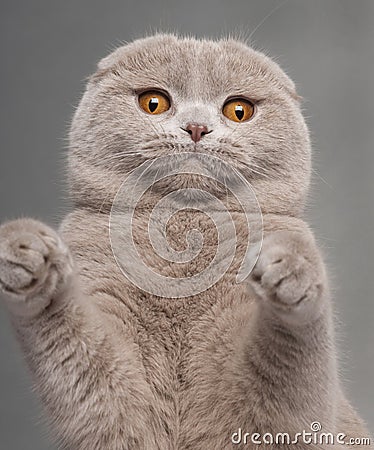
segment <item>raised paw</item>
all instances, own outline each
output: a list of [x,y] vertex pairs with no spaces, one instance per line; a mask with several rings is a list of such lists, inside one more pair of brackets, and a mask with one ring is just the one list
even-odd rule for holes
[[323,264],[318,250],[310,234],[286,231],[278,231],[265,236],[259,257],[248,281],[250,288],[265,305],[281,313],[301,312],[308,313],[311,318],[314,312],[318,312],[323,294],[326,287],[326,278]]
[[37,313],[49,305],[54,294],[63,288],[72,272],[72,261],[68,250],[54,230],[40,222],[32,219],[20,219],[3,224],[0,228],[0,290],[9,307],[18,313],[27,315]]

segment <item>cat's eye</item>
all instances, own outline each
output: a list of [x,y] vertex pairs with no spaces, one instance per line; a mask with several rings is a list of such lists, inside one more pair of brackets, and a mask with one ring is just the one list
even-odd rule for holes
[[146,112],[153,115],[160,114],[166,111],[170,108],[170,101],[166,94],[159,91],[147,91],[140,94],[138,98],[140,107]]
[[255,108],[253,103],[246,99],[240,98],[234,98],[228,100],[224,105],[222,111],[225,116],[229,119],[236,122],[244,122],[250,119],[254,114]]

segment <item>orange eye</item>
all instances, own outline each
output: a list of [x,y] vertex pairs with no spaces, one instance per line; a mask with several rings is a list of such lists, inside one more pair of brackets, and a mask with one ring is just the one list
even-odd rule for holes
[[139,95],[139,104],[142,109],[146,112],[153,115],[160,114],[166,111],[170,108],[170,100],[165,94],[158,91],[148,91]]
[[231,99],[226,102],[223,107],[222,111],[225,116],[231,120],[237,122],[244,122],[248,120],[253,116],[254,112],[254,105],[248,100],[238,98],[240,99]]

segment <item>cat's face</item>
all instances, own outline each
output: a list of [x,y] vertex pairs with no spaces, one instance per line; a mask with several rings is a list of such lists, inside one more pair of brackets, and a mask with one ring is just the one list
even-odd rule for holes
[[100,208],[106,197],[110,200],[128,172],[148,159],[180,152],[199,152],[217,156],[240,171],[253,186],[264,212],[296,213],[301,209],[309,183],[310,169],[310,147],[307,129],[302,116],[293,83],[274,62],[243,44],[232,40],[211,41],[179,38],[168,35],[158,35],[123,46],[101,61],[97,71],[91,79],[74,118],[71,135],[70,172],[73,196],[76,201]]

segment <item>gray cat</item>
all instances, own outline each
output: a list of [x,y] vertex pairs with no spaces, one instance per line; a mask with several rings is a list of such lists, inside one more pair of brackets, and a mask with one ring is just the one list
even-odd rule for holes
[[[294,84],[274,61],[233,39],[215,41],[157,35],[122,46],[99,63],[75,114],[71,130],[68,174],[74,209],[64,220],[58,232],[32,218],[7,222],[0,227],[0,287],[49,419],[63,448],[75,449],[214,450],[236,448],[279,448],[276,442],[267,444],[276,433],[288,433],[292,438],[318,422],[325,433],[344,433],[347,444],[351,438],[369,437],[366,428],[345,397],[338,377],[329,289],[324,265],[311,230],[301,217],[310,180],[311,152],[307,127],[302,116]],[[261,253],[249,278],[241,284],[235,281],[239,255],[243,253],[245,239],[238,239],[237,255],[225,275],[210,288],[194,296],[182,298],[159,297],[139,289],[124,276],[113,255],[109,237],[109,216],[113,200],[127,174],[144,162],[173,153],[197,151],[218,156],[242,174],[253,187],[262,210],[264,237]],[[167,275],[182,276],[199,272],[214,251],[216,236],[201,213],[186,209],[169,223],[169,241],[182,249],[186,230],[201,226],[205,231],[204,254],[188,267],[154,260],[154,264]],[[149,207],[137,211],[138,240],[147,252],[146,229],[151,203],[163,197],[170,189],[183,186],[202,186],[202,179],[185,176],[173,185],[159,182],[151,192]],[[326,442],[308,442],[300,436],[296,443],[285,441],[280,447],[294,449],[331,448]],[[240,237],[245,235],[242,211],[231,207]],[[338,440],[332,448],[348,447]],[[219,187],[211,185],[211,189],[220,197]],[[371,448],[361,444],[347,448]]]

